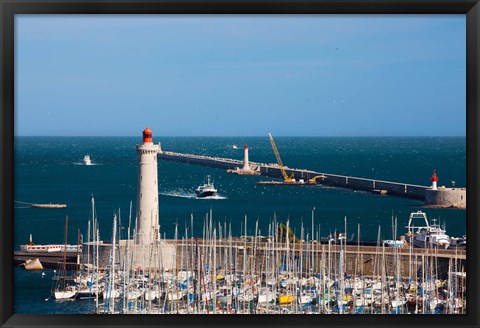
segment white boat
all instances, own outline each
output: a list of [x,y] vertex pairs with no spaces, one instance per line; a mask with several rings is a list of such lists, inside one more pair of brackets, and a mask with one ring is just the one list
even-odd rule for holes
[[102,285],[92,284],[91,286],[83,285],[79,287],[77,293],[76,297],[80,299],[86,299],[95,297],[98,293],[99,297],[103,296],[104,288],[103,283]]
[[82,250],[82,245],[62,245],[58,244],[44,245],[38,245],[32,244],[30,245],[21,245],[21,250],[24,250],[28,252],[46,252],[50,253],[55,252],[62,252],[66,251],[67,253],[76,252],[81,252]]
[[467,244],[467,240],[466,235],[461,236],[463,237],[450,237],[450,243],[449,248],[452,249],[466,249]]
[[276,295],[274,292],[267,288],[263,288],[259,290],[258,299],[258,303],[272,303],[272,305],[275,301]]
[[60,252],[62,249],[63,245],[25,245],[25,250],[28,252]]
[[89,155],[88,154],[84,156],[83,161],[83,165],[92,165],[91,159]]
[[59,300],[72,299],[76,297],[78,290],[75,286],[69,286],[62,290],[55,290],[54,292],[54,296],[56,300]]
[[195,191],[198,198],[208,197],[216,195],[217,191],[213,184],[210,180],[210,176],[208,174],[206,177],[206,183],[203,183],[205,184],[199,186]]
[[401,248],[405,245],[403,240],[384,240],[383,242],[385,246],[390,247],[397,247]]
[[[425,213],[421,211],[417,211],[410,214],[409,220],[407,228],[408,230],[407,235],[410,239],[410,244],[418,248],[424,248],[428,247],[433,248],[448,248],[450,244],[450,237],[447,235],[445,230],[441,229],[439,225],[435,224],[430,225],[428,221]],[[423,225],[414,225],[414,221],[423,221]],[[418,229],[415,231],[413,230]]]
[[[57,274],[53,277],[54,283],[55,281],[52,291],[52,293],[56,300],[74,299],[76,296],[78,291],[78,287],[74,281],[70,282],[69,278],[67,282],[66,256],[66,251],[68,231],[68,215],[65,221],[65,243],[63,246],[63,252],[64,256],[63,261],[63,268],[59,270]],[[59,248],[62,249],[62,247]]]

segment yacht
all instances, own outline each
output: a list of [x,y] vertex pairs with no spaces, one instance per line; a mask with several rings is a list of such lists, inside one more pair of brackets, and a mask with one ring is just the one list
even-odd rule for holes
[[[450,245],[450,238],[442,228],[434,222],[431,226],[429,223],[427,217],[425,213],[421,211],[413,212],[410,215],[407,228],[408,230],[407,235],[409,239],[410,244],[418,248],[442,248],[447,249]],[[415,225],[418,221],[420,225]]]
[[205,184],[199,186],[195,191],[198,198],[208,197],[216,195],[217,191],[214,186],[212,182],[210,181],[210,177],[208,174],[206,177],[206,183],[203,183]]

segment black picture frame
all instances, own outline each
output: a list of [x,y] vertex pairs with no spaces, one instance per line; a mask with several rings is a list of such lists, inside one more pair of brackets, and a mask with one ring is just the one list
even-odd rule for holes
[[[0,323],[2,327],[50,327],[73,326],[79,327],[132,326],[156,326],[160,327],[193,326],[316,326],[328,327],[355,326],[361,325],[398,327],[413,326],[457,326],[470,327],[479,326],[478,305],[479,281],[478,270],[479,203],[479,125],[479,100],[480,6],[477,0],[295,0],[196,0],[182,0],[172,1],[150,0],[99,1],[81,0],[74,1],[60,0],[1,0],[1,77],[0,160],[1,170],[0,183],[1,233],[0,254]],[[317,316],[295,315],[214,316],[192,315],[135,316],[117,315],[111,316],[89,315],[26,315],[13,313],[13,256],[14,160],[14,18],[16,14],[55,14],[61,14],[462,14],[466,14],[467,66],[467,106],[466,110],[467,126],[467,189],[469,202],[467,206],[467,227],[470,234],[467,265],[468,278],[467,282],[468,298],[466,315],[396,315],[371,315]]]

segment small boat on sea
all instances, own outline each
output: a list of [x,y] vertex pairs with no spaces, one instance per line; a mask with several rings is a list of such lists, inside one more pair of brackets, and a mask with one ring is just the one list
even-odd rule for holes
[[[450,238],[442,228],[434,222],[431,226],[429,223],[427,217],[425,213],[421,211],[411,212],[409,219],[407,229],[408,230],[407,235],[409,239],[410,244],[418,248],[442,248],[447,249],[450,244]],[[414,221],[423,221],[423,225],[415,225]],[[418,229],[415,231],[413,230]]]
[[85,155],[82,161],[83,163],[83,165],[92,165],[92,162],[89,154]]
[[31,204],[31,207],[34,208],[47,208],[51,209],[58,208],[65,208],[68,206],[65,204],[54,204],[50,203],[48,204]]
[[212,182],[210,181],[210,177],[208,174],[206,177],[206,183],[203,183],[205,184],[199,186],[195,191],[196,195],[198,198],[209,197],[213,196],[217,194],[217,190],[214,186]]

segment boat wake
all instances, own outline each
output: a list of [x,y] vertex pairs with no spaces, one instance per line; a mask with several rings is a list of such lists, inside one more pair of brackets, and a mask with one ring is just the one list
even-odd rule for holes
[[180,198],[195,199],[215,199],[213,200],[227,199],[227,197],[221,195],[217,195],[205,197],[197,197],[195,193],[194,192],[180,191],[167,191],[163,192],[158,193],[163,196],[176,197]]
[[227,199],[227,197],[219,195],[213,195],[215,196],[200,197],[196,197],[195,195],[195,199]]
[[86,166],[95,166],[99,165],[98,166],[102,164],[99,163],[92,163],[88,165],[86,165],[82,162],[74,162],[73,165]]

